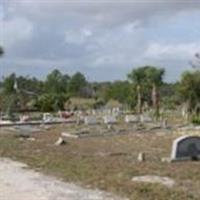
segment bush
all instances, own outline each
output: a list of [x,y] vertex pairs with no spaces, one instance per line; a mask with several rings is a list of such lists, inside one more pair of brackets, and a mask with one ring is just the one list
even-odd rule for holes
[[106,104],[105,103],[103,99],[98,99],[94,102],[93,107],[95,109],[97,109],[102,107]]
[[198,125],[200,125],[200,115],[196,116],[193,116],[192,119],[192,123]]
[[65,94],[45,94],[38,97],[40,98],[37,99],[35,107],[38,108],[39,111],[46,112],[62,110],[64,109],[64,105],[68,98]]

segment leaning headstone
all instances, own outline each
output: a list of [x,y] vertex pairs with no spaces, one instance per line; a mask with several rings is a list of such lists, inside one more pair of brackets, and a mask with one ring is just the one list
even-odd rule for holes
[[62,132],[61,135],[62,137],[75,138],[75,139],[78,138],[78,135],[68,133],[64,132]]
[[66,141],[61,137],[59,137],[57,141],[55,143],[56,146],[58,146],[66,144]]
[[113,124],[117,123],[116,117],[111,115],[106,115],[108,116],[104,116],[103,119],[105,124]]
[[135,123],[139,122],[139,116],[137,115],[126,115],[125,118],[125,122],[128,123]]
[[95,116],[88,116],[84,118],[84,123],[87,125],[93,125],[97,124],[97,120]]
[[171,159],[172,161],[183,160],[199,160],[200,158],[200,137],[196,136],[182,136],[173,141],[173,143],[171,155]]

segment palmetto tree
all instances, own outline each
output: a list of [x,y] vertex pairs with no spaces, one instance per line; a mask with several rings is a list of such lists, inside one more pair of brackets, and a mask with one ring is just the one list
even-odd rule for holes
[[200,70],[200,53],[196,53],[195,56],[195,57],[190,63],[192,67],[193,68],[197,70]]
[[3,48],[0,46],[0,57],[3,56],[4,52]]
[[[159,87],[163,82],[163,78],[165,71],[163,68],[157,68],[153,66],[143,66],[145,67],[140,67],[132,70],[131,73],[128,74],[128,79],[134,84],[132,85],[136,85],[137,95],[137,101],[138,113],[140,113],[141,115],[142,110],[142,106],[144,102],[144,99],[148,102],[152,100],[153,106],[155,110],[156,118],[159,114]],[[152,95],[148,95],[151,93],[152,90]]]

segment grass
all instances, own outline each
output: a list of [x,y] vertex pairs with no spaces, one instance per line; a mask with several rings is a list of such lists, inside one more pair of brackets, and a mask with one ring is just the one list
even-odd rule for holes
[[[13,159],[27,163],[31,167],[44,173],[55,176],[65,181],[71,181],[86,187],[93,188],[97,188],[117,194],[123,197],[127,197],[133,200],[164,200],[168,199],[173,200],[191,200],[199,199],[200,194],[199,190],[200,186],[200,172],[199,174],[200,162],[161,163],[161,158],[170,155],[172,140],[178,136],[171,134],[156,134],[155,132],[141,133],[130,131],[130,134],[107,137],[91,137],[75,139],[68,139],[66,145],[60,146],[54,146],[55,142],[63,131],[81,130],[85,128],[84,126],[66,125],[55,126],[48,130],[33,134],[35,141],[30,141],[26,139],[22,140],[12,134],[0,134],[0,157],[9,157]],[[176,180],[176,186],[170,189],[157,184],[135,183],[131,181],[132,177],[140,175],[152,175],[167,176]],[[147,161],[141,163],[137,162],[137,156],[139,152],[146,152]],[[91,134],[99,131],[101,126],[95,126],[90,129]],[[132,128],[130,127],[122,127],[125,128]]]

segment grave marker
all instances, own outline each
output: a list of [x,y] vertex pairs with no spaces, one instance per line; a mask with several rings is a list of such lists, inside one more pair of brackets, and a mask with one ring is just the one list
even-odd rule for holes
[[128,123],[135,123],[139,122],[139,116],[137,115],[126,115],[125,118],[125,122]]
[[146,115],[142,115],[140,116],[140,120],[142,123],[146,123],[154,121],[153,120],[150,116]]
[[116,117],[111,115],[106,115],[108,116],[104,116],[103,119],[105,124],[113,124],[117,123]]
[[93,125],[97,124],[97,120],[95,116],[88,116],[84,118],[84,123],[87,125]]
[[172,161],[181,160],[199,160],[200,158],[200,137],[196,136],[182,136],[174,140],[172,148],[171,159]]

